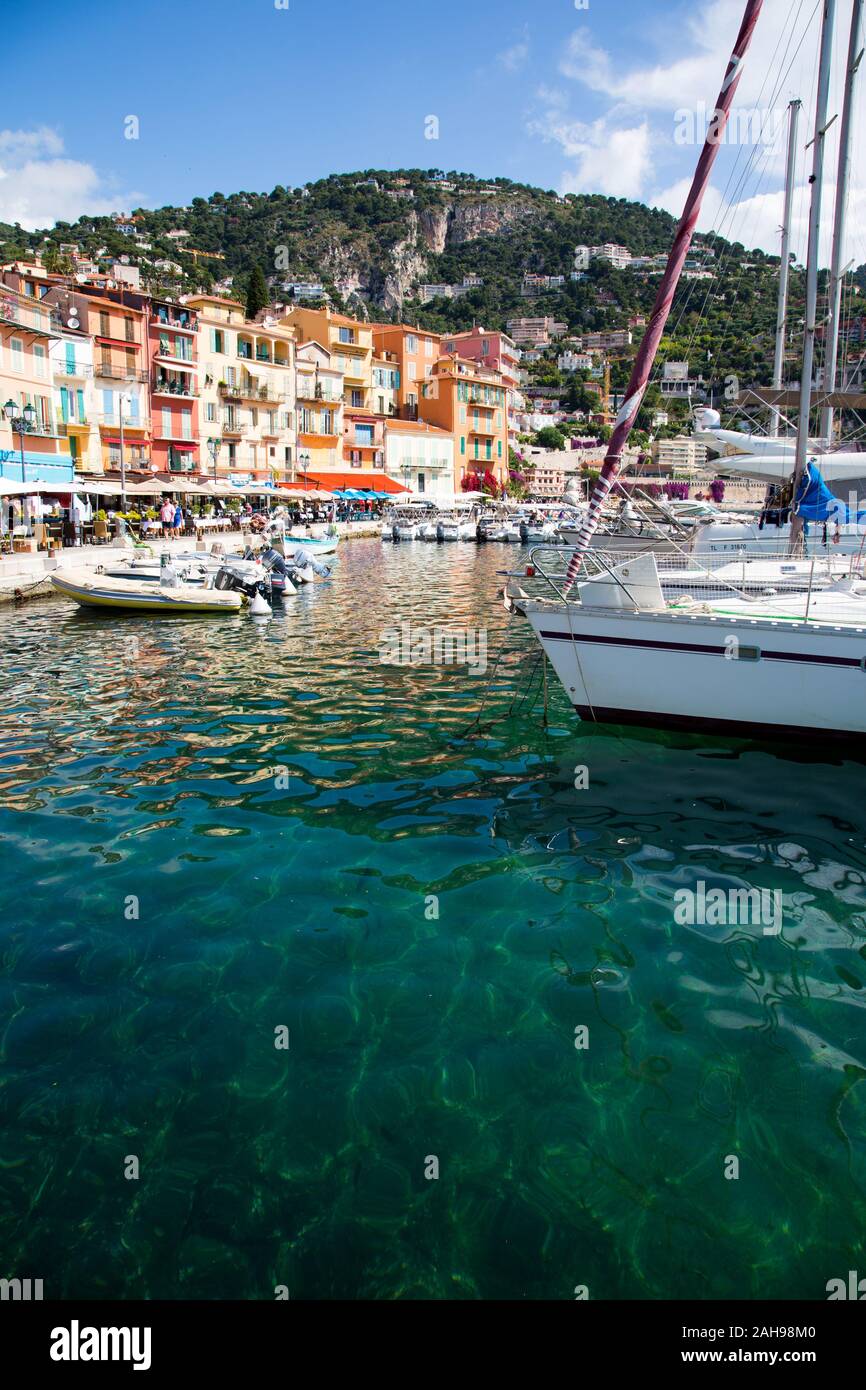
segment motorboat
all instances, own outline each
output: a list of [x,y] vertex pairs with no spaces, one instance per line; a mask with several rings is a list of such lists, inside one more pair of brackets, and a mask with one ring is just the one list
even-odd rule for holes
[[73,600],[82,606],[134,612],[157,612],[173,614],[208,613],[237,613],[245,599],[241,591],[219,589],[198,584],[177,583],[171,586],[143,578],[129,579],[113,577],[84,568],[69,567],[56,570],[50,576],[51,582],[58,593]]

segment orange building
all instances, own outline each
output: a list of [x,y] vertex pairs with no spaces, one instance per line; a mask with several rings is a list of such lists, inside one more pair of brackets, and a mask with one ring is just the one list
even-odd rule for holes
[[489,471],[501,486],[508,479],[508,433],[506,387],[501,373],[480,366],[474,362],[453,355],[439,358],[429,378],[423,385],[419,412],[423,419],[451,433],[454,438],[454,491],[460,491],[463,478],[468,474]]
[[393,386],[393,397],[398,415],[404,419],[417,419],[423,384],[430,378],[441,350],[441,336],[422,328],[403,325],[374,324],[372,329],[374,349],[378,363],[382,361],[395,364],[397,371],[397,379]]

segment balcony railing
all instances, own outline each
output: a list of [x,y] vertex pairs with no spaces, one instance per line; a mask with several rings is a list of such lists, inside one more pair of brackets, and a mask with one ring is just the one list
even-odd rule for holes
[[190,399],[198,397],[199,390],[190,383],[177,380],[157,377],[152,381],[152,390],[154,394],[169,395]]
[[55,376],[65,376],[92,379],[94,370],[92,364],[77,363],[71,364],[64,361],[63,363],[54,363],[54,372]]
[[109,380],[132,383],[147,383],[149,379],[148,371],[139,369],[127,370],[119,366],[104,362],[94,364],[94,376]]

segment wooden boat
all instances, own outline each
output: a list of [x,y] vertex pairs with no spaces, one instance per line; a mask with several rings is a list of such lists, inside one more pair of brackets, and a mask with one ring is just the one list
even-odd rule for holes
[[95,573],[90,570],[69,568],[56,570],[50,577],[56,591],[84,606],[129,611],[172,613],[237,613],[244,599],[238,591],[210,589],[200,585],[179,585],[171,587],[145,579],[123,579]]

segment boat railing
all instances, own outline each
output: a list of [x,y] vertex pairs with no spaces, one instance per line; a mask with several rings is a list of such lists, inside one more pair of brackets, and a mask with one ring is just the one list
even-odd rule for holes
[[[684,552],[653,552],[662,592],[669,601],[696,599],[707,601],[735,598],[746,600],[768,597],[780,592],[807,593],[807,615],[814,594],[843,578],[864,578],[863,559],[849,554],[824,555],[801,558],[792,557],[786,552],[777,550],[757,556],[748,554],[710,556],[705,564]],[[512,579],[538,578],[544,581],[560,602],[575,602],[574,586],[606,576],[629,594],[628,585],[617,572],[648,552],[646,548],[629,551],[606,552],[602,547],[591,547],[584,553],[572,586],[567,582],[567,568],[572,552],[571,547],[541,544],[530,549],[528,565],[521,571],[508,571]]]

